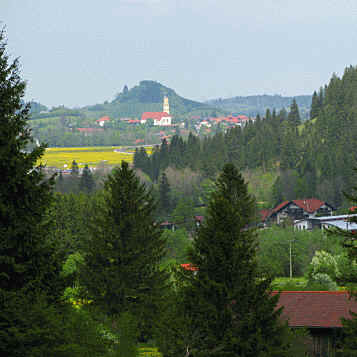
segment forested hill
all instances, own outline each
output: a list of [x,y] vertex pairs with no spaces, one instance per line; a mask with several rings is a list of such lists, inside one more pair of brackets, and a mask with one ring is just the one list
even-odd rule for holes
[[342,192],[351,192],[351,188],[356,185],[356,175],[353,168],[357,168],[356,146],[357,130],[357,66],[347,67],[341,79],[334,74],[328,85],[313,94],[310,119],[302,123],[297,103],[293,100],[288,113],[284,108],[279,111],[267,111],[263,118],[259,118],[242,129],[238,126],[223,133],[218,131],[214,136],[201,140],[191,134],[185,143],[180,137],[173,137],[168,147],[166,143],[153,152],[150,158],[142,152],[137,152],[134,161],[135,165],[151,176],[153,180],[157,180],[162,170],[169,166],[180,168],[188,167],[199,172],[207,178],[214,178],[226,162],[232,162],[243,170],[260,168],[264,171],[275,172],[278,176],[274,185],[271,200],[272,205],[287,200],[315,197],[328,202],[337,208],[348,204]]
[[102,115],[108,115],[114,117],[140,117],[144,111],[162,111],[163,97],[166,96],[169,98],[170,110],[170,114],[175,116],[180,115],[184,115],[190,113],[202,112],[207,114],[211,113],[214,109],[211,105],[198,102],[187,99],[180,96],[173,90],[155,81],[145,80],[130,89],[126,86],[124,88],[122,92],[118,94],[112,102],[90,106],[83,109],[93,112],[98,112]]
[[310,108],[312,97],[311,95],[302,95],[294,97],[284,97],[280,95],[255,95],[253,96],[239,96],[223,99],[220,98],[207,101],[206,103],[212,106],[231,112],[241,113],[249,116],[264,115],[267,109],[271,110],[275,108],[277,110],[289,108],[294,98],[295,98],[300,110],[300,114],[303,119],[307,119]]

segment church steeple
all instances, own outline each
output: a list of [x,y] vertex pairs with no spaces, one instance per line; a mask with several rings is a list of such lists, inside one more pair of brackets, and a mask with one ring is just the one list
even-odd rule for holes
[[168,97],[166,96],[164,96],[163,105],[163,112],[167,112],[165,113],[170,114],[169,104]]

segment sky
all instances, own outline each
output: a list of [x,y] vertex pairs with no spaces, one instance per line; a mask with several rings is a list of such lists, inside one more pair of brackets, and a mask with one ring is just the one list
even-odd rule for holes
[[19,57],[23,78],[27,81],[26,100],[36,100],[50,107],[60,105],[76,107],[111,101],[127,84],[129,89],[143,80],[155,80],[175,90],[177,94],[193,100],[202,100],[261,94],[277,94],[288,96],[311,94],[321,86],[327,84],[333,73],[342,75],[346,66],[357,65],[357,0],[134,0],[0,0],[0,24],[6,27],[8,42],[7,48],[11,58]]

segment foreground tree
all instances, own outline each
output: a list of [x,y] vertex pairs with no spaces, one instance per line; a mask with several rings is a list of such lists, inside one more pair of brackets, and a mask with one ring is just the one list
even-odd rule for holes
[[86,289],[88,298],[94,300],[93,304],[110,317],[114,318],[124,312],[129,312],[138,320],[139,328],[144,324],[150,324],[155,315],[157,303],[160,299],[161,294],[167,275],[161,270],[159,265],[165,253],[165,241],[161,237],[161,232],[154,221],[155,203],[150,193],[135,175],[126,162],[122,162],[121,167],[116,168],[105,183],[103,203],[98,212],[98,216],[91,228],[91,232],[85,248],[85,263],[82,268],[81,281]]
[[89,165],[85,165],[80,179],[80,183],[79,186],[81,190],[82,191],[88,194],[90,194],[95,188],[95,182],[91,171],[88,166]]
[[283,355],[286,348],[284,337],[287,333],[287,329],[279,321],[280,312],[276,310],[276,306],[278,297],[271,295],[270,285],[271,281],[266,277],[260,275],[257,268],[256,253],[257,244],[255,231],[249,225],[254,222],[255,203],[252,197],[247,193],[247,186],[241,175],[232,164],[227,164],[216,183],[216,191],[212,194],[204,221],[193,241],[193,248],[190,254],[190,262],[199,269],[196,274],[189,274],[189,279],[185,294],[186,313],[192,325],[190,326],[192,339],[188,348],[194,357],[207,356],[262,356]]
[[0,355],[9,357],[58,356],[103,356],[106,349],[102,337],[97,331],[96,326],[81,314],[74,314],[72,307],[65,304],[58,304],[62,295],[64,286],[59,274],[61,261],[58,257],[56,246],[49,233],[51,229],[47,213],[52,200],[53,179],[46,180],[40,166],[36,166],[44,151],[45,146],[35,146],[29,152],[29,146],[33,141],[27,122],[29,118],[29,105],[23,106],[21,99],[24,95],[25,83],[20,77],[17,60],[11,63],[6,52],[5,32],[0,30],[0,178],[1,182],[0,189]]

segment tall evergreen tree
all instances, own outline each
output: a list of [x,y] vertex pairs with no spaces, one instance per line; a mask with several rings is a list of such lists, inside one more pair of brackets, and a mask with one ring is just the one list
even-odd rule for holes
[[105,183],[104,192],[104,202],[91,229],[85,249],[85,262],[81,270],[81,281],[86,290],[88,298],[94,300],[93,304],[112,317],[128,311],[134,315],[140,326],[144,323],[151,323],[156,312],[156,308],[166,277],[165,273],[160,270],[160,262],[165,253],[165,242],[161,237],[161,231],[154,221],[155,203],[151,195],[127,163],[123,161],[120,167],[115,168]]
[[80,179],[80,183],[79,185],[80,189],[86,193],[92,193],[95,187],[95,182],[91,171],[88,166],[89,165],[85,165]]
[[169,183],[166,175],[164,171],[160,176],[159,189],[159,206],[161,213],[165,215],[166,216],[169,214],[171,207],[170,191],[171,191]]
[[299,113],[299,109],[297,104],[295,98],[294,98],[292,103],[290,107],[290,111],[288,115],[288,121],[295,127],[297,127],[301,122],[300,114]]
[[63,341],[58,324],[60,316],[56,312],[57,304],[63,292],[63,286],[59,277],[60,261],[55,258],[54,248],[48,233],[47,212],[52,200],[52,190],[54,179],[46,180],[41,167],[36,166],[45,149],[44,145],[36,146],[30,151],[28,145],[34,142],[28,124],[30,106],[22,103],[26,83],[20,78],[18,59],[10,63],[6,50],[5,32],[0,30],[0,123],[1,127],[0,138],[0,261],[0,356],[40,356],[49,355],[56,356],[60,354],[52,353]]
[[199,229],[193,243],[193,249],[190,255],[191,264],[198,268],[197,274],[189,274],[188,284],[186,290],[186,312],[192,324],[192,338],[189,349],[193,356],[262,356],[279,354],[283,356],[284,343],[281,338],[286,328],[278,321],[279,313],[276,309],[278,296],[271,297],[270,280],[260,275],[257,268],[256,255],[257,244],[256,235],[249,225],[254,221],[255,205],[253,198],[248,194],[247,187],[241,175],[232,164],[226,164],[216,184],[216,190],[212,195],[209,203],[205,220]]

